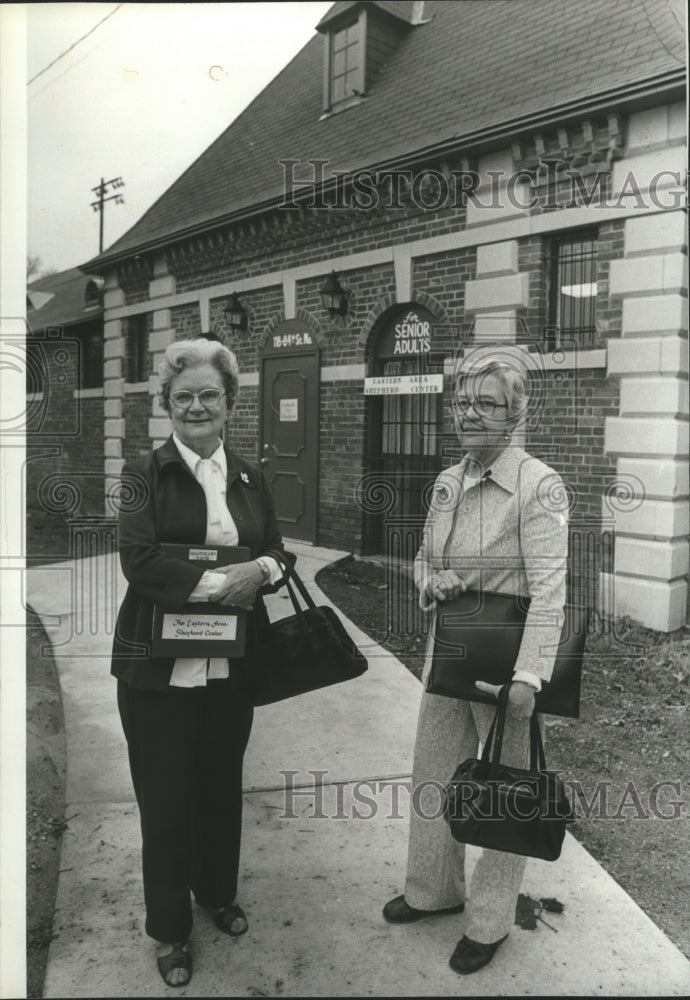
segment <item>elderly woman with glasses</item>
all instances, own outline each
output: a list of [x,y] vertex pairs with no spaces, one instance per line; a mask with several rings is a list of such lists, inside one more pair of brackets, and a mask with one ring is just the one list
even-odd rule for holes
[[[513,443],[513,432],[528,409],[527,376],[516,354],[487,355],[484,349],[463,360],[455,373],[452,406],[456,432],[466,453],[460,462],[438,477],[414,573],[422,609],[431,611],[468,589],[529,596],[530,605],[519,654],[514,667],[501,761],[508,765],[527,767],[529,755],[529,720],[534,710],[536,694],[551,676],[566,593],[567,522],[564,510],[553,498],[564,495],[562,482],[555,471]],[[461,761],[475,756],[486,739],[495,710],[492,706],[423,692],[420,708],[412,778],[413,799],[404,894],[387,902],[382,915],[390,923],[408,923],[429,917],[462,913],[466,902],[464,845],[453,840],[439,809],[439,794]],[[472,973],[489,963],[512,927],[526,858],[485,849],[477,862],[467,894],[469,923],[450,958],[450,966],[460,974]],[[427,678],[432,661],[434,626],[432,622],[423,679]],[[496,696],[498,687],[478,681],[478,688]]]
[[[155,658],[149,655],[154,604],[178,613],[187,602],[212,602],[248,610],[245,656],[255,648],[268,621],[261,594],[277,589],[283,579],[278,560],[286,558],[272,500],[262,472],[230,451],[220,437],[236,402],[239,378],[235,355],[215,339],[180,340],[167,348],[160,367],[160,399],[174,426],[172,435],[161,447],[123,468],[123,491],[136,499],[122,506],[119,523],[120,560],[128,586],[118,617],[111,671],[118,680],[118,706],[127,744],[133,784],[141,816],[146,933],[157,941],[157,967],[168,986],[183,987],[191,980],[192,893],[198,905],[212,909],[217,928],[234,937],[247,931],[247,919],[236,900],[240,850],[243,760],[254,713],[243,687],[240,660],[201,657]],[[203,566],[172,557],[160,543],[249,547],[251,560],[204,570]]]

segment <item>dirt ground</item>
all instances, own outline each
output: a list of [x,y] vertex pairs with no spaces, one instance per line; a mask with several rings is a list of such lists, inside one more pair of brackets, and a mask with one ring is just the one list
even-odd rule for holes
[[[690,637],[655,633],[626,620],[618,620],[611,635],[600,622],[598,633],[588,636],[584,668],[580,719],[545,718],[547,766],[559,770],[577,791],[573,801],[577,818],[570,831],[686,956],[690,958],[690,812],[688,801],[690,762],[688,707],[690,700]],[[425,643],[413,585],[406,577],[391,578],[384,567],[366,560],[353,559],[318,574],[317,584],[355,624],[399,658],[418,678],[421,674]]]
[[62,834],[65,828],[65,739],[60,690],[49,640],[40,622],[33,616],[27,624],[27,788],[26,811],[27,833],[26,887],[27,897],[27,998],[42,998],[47,954],[53,931],[53,918],[60,860]]

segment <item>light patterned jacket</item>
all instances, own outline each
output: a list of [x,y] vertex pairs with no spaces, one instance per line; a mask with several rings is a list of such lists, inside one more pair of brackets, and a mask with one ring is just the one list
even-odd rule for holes
[[510,446],[492,463],[490,474],[464,492],[462,487],[469,457],[440,474],[435,483],[421,546],[414,563],[414,580],[420,592],[420,605],[427,610],[434,609],[423,676],[424,681],[430,669],[435,625],[435,604],[425,596],[425,585],[432,571],[444,568],[457,570],[469,589],[528,596],[530,604],[513,679],[534,682],[535,677],[546,682],[551,676],[562,625],[566,591],[566,571],[568,540],[567,516],[568,499],[562,479],[552,468],[517,447]]

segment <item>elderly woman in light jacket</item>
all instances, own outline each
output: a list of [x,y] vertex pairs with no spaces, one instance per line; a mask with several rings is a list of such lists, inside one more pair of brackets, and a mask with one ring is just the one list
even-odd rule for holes
[[[469,589],[529,596],[531,601],[521,646],[513,674],[502,757],[506,764],[525,767],[528,763],[529,720],[534,710],[536,693],[551,675],[566,593],[567,524],[562,481],[555,471],[512,443],[513,431],[528,409],[527,378],[513,356],[495,357],[485,355],[465,360],[456,372],[452,404],[456,431],[466,452],[461,462],[439,475],[414,573],[422,608],[429,610]],[[476,754],[486,738],[495,710],[493,706],[424,693],[420,706],[413,772],[413,799],[405,890],[384,906],[384,918],[391,923],[407,923],[431,916],[461,913],[465,907],[464,845],[453,840],[439,810],[439,789],[447,783],[459,762]],[[484,850],[476,865],[469,890],[469,925],[450,958],[450,966],[460,974],[475,972],[490,961],[511,930],[526,858],[506,853]],[[434,630],[432,622],[423,681],[430,670]],[[477,681],[482,690],[496,695],[498,687]]]

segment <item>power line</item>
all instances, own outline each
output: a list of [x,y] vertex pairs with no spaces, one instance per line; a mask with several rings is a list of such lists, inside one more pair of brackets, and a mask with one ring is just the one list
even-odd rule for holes
[[78,67],[84,61],[92,56],[107,40],[107,38],[103,38],[92,45],[91,49],[86,50],[80,57],[75,57],[64,69],[53,76],[50,80],[46,82],[41,90],[35,91],[26,96],[28,103],[39,97],[66,75]]
[[90,35],[102,24],[116,13],[125,3],[120,3],[87,32],[73,43],[69,48],[64,51],[28,81],[27,86],[32,83],[71,51],[86,38]]

